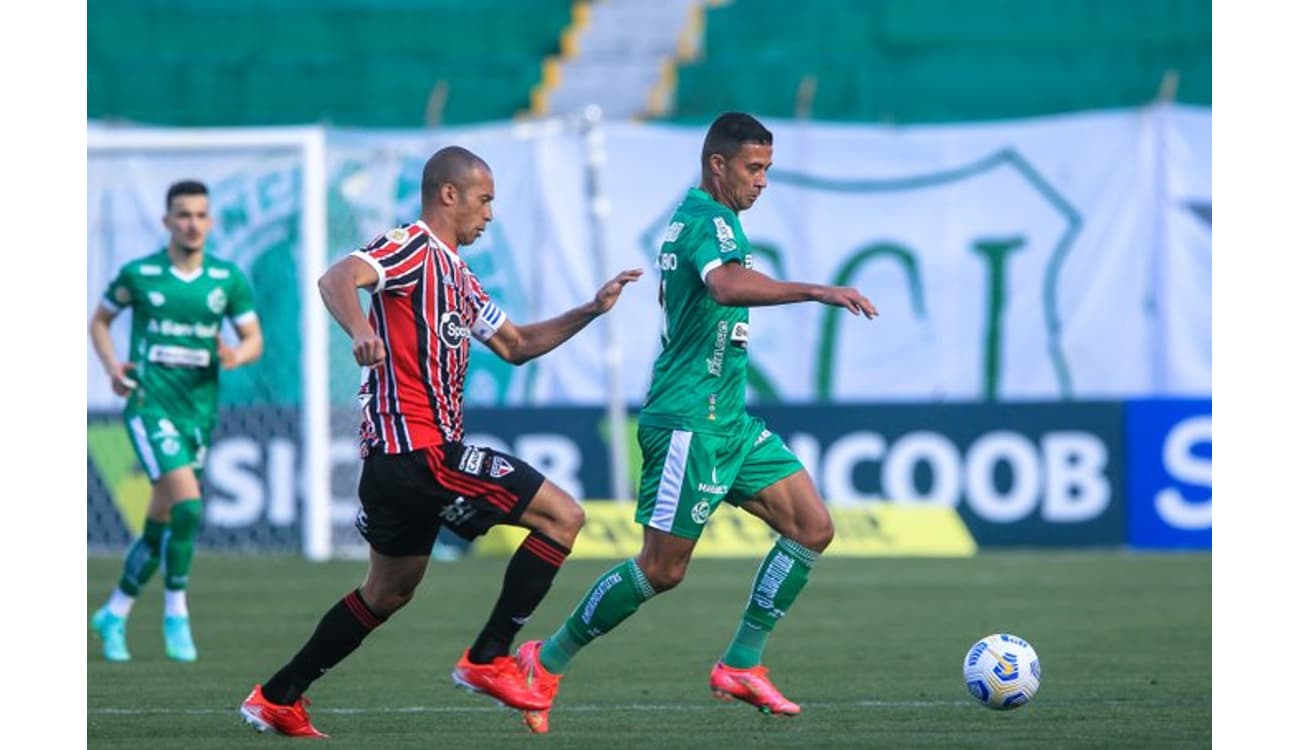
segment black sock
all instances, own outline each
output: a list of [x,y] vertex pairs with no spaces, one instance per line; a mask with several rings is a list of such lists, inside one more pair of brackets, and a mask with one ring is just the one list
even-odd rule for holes
[[274,704],[289,705],[297,701],[308,686],[357,648],[368,634],[387,619],[374,613],[362,599],[358,589],[351,592],[325,613],[313,634],[294,657],[269,680],[264,685],[262,691],[265,698]]
[[544,597],[570,550],[534,530],[522,543],[507,566],[500,596],[485,626],[469,651],[469,662],[481,664],[488,663],[494,658],[508,654],[514,638]]

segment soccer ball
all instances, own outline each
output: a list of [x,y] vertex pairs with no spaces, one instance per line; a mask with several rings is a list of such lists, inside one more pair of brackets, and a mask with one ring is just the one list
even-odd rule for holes
[[997,710],[1010,710],[1028,703],[1035,695],[1040,685],[1041,669],[1039,658],[1032,646],[1021,638],[1007,634],[993,634],[980,639],[968,651],[963,664],[963,675],[970,694],[985,706]]

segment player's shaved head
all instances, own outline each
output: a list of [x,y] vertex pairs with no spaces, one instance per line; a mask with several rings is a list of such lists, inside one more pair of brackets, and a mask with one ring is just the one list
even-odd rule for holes
[[480,168],[490,174],[490,168],[484,160],[467,149],[457,146],[448,146],[437,151],[426,163],[423,168],[421,189],[422,205],[428,205],[436,199],[441,186],[448,184],[455,186],[458,192],[463,193],[467,190],[476,169]]

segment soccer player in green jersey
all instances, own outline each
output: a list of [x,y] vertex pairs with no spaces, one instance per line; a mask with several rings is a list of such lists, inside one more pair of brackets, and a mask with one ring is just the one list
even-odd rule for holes
[[[105,605],[95,612],[90,624],[103,641],[104,657],[111,661],[129,661],[124,625],[137,596],[162,562],[165,568],[163,629],[166,656],[187,663],[198,658],[190,627],[186,592],[195,542],[202,515],[200,480],[204,458],[216,414],[219,371],[253,362],[262,355],[263,339],[248,280],[235,264],[205,254],[204,247],[211,224],[207,186],[197,181],[181,181],[168,188],[163,223],[170,235],[167,247],[124,265],[105,293],[90,322],[90,339],[116,394],[126,398],[124,419],[133,448],[153,487],[143,532],[129,547],[120,581]],[[109,332],[110,323],[127,308],[131,311],[131,333],[127,361],[119,360]],[[230,318],[240,340],[236,346],[225,346],[218,333],[225,318]]]
[[[683,580],[694,548],[709,517],[725,501],[764,520],[780,536],[760,566],[735,636],[712,671],[710,685],[716,697],[746,701],[767,714],[796,715],[801,709],[775,689],[761,664],[767,637],[806,584],[810,570],[833,537],[833,524],[821,497],[798,459],[764,423],[746,412],[748,307],[815,301],[874,319],[878,311],[857,289],[777,281],[753,269],[751,249],[737,215],[752,206],[766,186],[773,150],[772,134],[754,118],[744,113],[725,113],[713,121],[703,144],[701,184],[687,193],[666,230],[658,261],[661,274],[659,297],[664,313],[662,347],[639,421],[638,439],[644,459],[635,519],[645,530],[640,554],[618,564],[599,577],[562,626],[547,641],[527,641],[516,654],[522,671],[551,698],[576,652],[632,615],[646,600],[678,585]],[[525,722],[535,733],[549,731],[549,711],[525,712]]]

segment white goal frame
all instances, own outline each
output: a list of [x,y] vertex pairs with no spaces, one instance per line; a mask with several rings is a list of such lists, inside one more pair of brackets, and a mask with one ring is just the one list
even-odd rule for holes
[[300,354],[302,403],[300,411],[302,526],[302,554],[311,561],[324,561],[332,557],[329,508],[330,496],[328,365],[328,319],[323,305],[313,303],[317,295],[316,280],[326,271],[327,249],[327,195],[326,132],[321,126],[273,128],[132,128],[123,130],[92,128],[87,131],[87,155],[108,154],[208,153],[236,149],[262,149],[297,150],[303,163],[303,203],[300,218],[301,249],[300,292],[303,303],[299,323],[301,338]]

